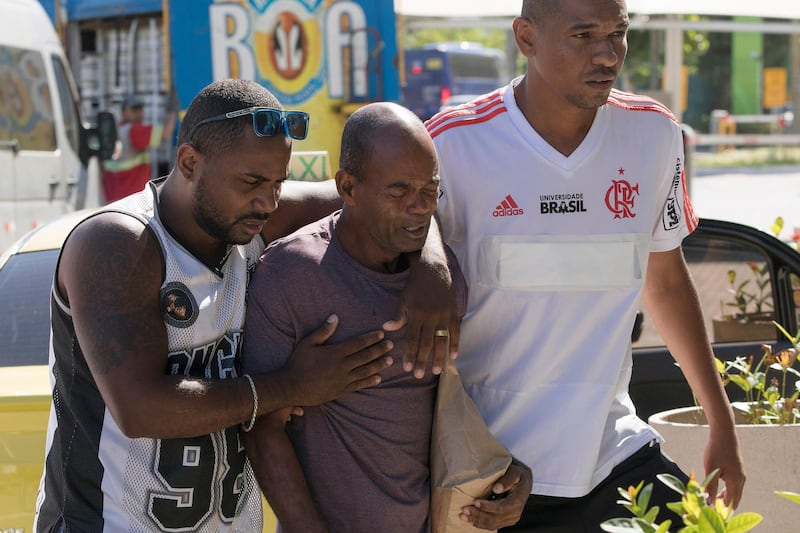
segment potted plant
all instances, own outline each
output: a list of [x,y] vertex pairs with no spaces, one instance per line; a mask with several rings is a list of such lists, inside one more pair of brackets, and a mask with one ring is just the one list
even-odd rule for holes
[[728,290],[732,298],[726,302],[721,302],[721,314],[712,318],[713,337],[717,342],[748,341],[758,339],[767,339],[774,338],[774,331],[772,307],[771,290],[767,263],[760,265],[754,262],[749,262],[748,267],[752,277],[742,281],[738,280],[739,276],[735,270],[728,270],[727,275],[730,286]]
[[644,485],[642,481],[635,487],[617,488],[622,498],[618,503],[630,511],[633,516],[629,518],[617,518],[605,521],[599,526],[605,531],[612,533],[666,533],[670,531],[679,531],[683,533],[744,533],[749,531],[761,522],[763,517],[759,513],[749,512],[734,514],[733,509],[725,504],[721,498],[716,498],[709,502],[709,496],[706,490],[707,485],[717,474],[716,470],[701,483],[697,482],[693,471],[687,484],[669,474],[659,474],[657,479],[682,496],[679,501],[667,504],[668,508],[681,517],[684,527],[677,525],[670,530],[673,525],[669,519],[662,522],[657,522],[659,510],[657,506],[650,507],[649,503],[652,492],[652,484]]
[[791,492],[785,491],[776,491],[775,493],[780,496],[785,498],[796,503],[800,504],[800,494],[798,493]]
[[[766,263],[748,262],[750,278],[740,281],[736,270],[728,270],[727,274],[729,284],[728,291],[731,295],[731,299],[720,303],[721,308],[719,316],[712,317],[712,328],[714,339],[718,342],[730,342],[774,339],[775,330],[773,323],[773,306],[768,266]],[[770,227],[771,232],[778,238],[784,227],[783,217],[778,216]]]
[[[682,499],[667,504],[668,508],[681,517],[683,528],[676,524],[674,529],[670,518],[658,523],[659,506],[649,506],[652,493],[652,483],[645,485],[641,481],[636,487],[631,486],[626,489],[619,487],[618,491],[622,498],[616,502],[630,511],[631,517],[609,519],[600,524],[601,529],[610,533],[668,533],[673,530],[682,533],[746,533],[761,523],[764,516],[754,512],[743,512],[735,514],[731,506],[726,505],[721,498],[710,499],[706,489],[709,483],[717,474],[719,470],[715,470],[701,483],[697,482],[693,471],[687,484],[669,474],[656,475],[657,479],[679,494]],[[786,491],[775,491],[776,494],[796,503],[800,503],[800,494]]]
[[[764,530],[772,532],[793,531],[797,526],[798,510],[772,494],[776,487],[800,493],[800,412],[798,405],[800,371],[795,368],[800,332],[794,337],[777,323],[773,323],[795,346],[775,354],[770,345],[762,345],[762,355],[758,360],[755,356],[740,357],[728,362],[717,361],[717,365],[724,382],[736,384],[744,390],[748,401],[733,403],[740,446],[747,474],[747,481],[741,503],[742,508],[756,511],[764,516]],[[703,452],[708,436],[708,427],[701,408],[696,406],[658,413],[649,418],[649,422],[665,439],[664,452],[686,470],[702,471]]]

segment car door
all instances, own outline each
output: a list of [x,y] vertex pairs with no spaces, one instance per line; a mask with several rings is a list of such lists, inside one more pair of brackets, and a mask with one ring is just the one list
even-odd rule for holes
[[[724,361],[740,356],[760,356],[762,343],[784,348],[790,344],[771,322],[775,320],[792,333],[797,332],[800,294],[800,253],[793,247],[768,234],[751,227],[718,220],[702,219],[696,231],[683,242],[683,250],[690,273],[696,286],[707,329],[716,357]],[[640,417],[646,420],[653,413],[667,409],[694,405],[694,399],[686,382],[645,310],[640,330],[633,344],[633,368],[630,393]],[[733,401],[743,399],[739,389],[732,385],[726,390]],[[757,310],[761,312],[757,319],[752,317]],[[757,322],[760,327],[750,327]]]

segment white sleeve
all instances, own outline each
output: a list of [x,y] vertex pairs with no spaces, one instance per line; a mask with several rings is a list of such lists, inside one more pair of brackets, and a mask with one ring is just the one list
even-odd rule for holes
[[685,171],[685,164],[683,140],[679,125],[675,124],[666,162],[667,166],[661,178],[660,188],[662,201],[656,204],[660,211],[656,218],[652,233],[651,252],[658,252],[667,251],[677,248],[685,237],[692,233],[697,226],[698,220],[693,210],[688,194]]

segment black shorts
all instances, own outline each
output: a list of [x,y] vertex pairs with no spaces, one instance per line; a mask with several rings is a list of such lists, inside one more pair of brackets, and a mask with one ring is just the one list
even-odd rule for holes
[[[679,501],[681,496],[658,480],[655,476],[662,473],[669,473],[688,483],[688,476],[673,462],[661,453],[660,446],[656,441],[652,441],[613,469],[605,479],[587,495],[579,498],[550,497],[532,494],[527,501],[520,521],[514,526],[502,528],[501,532],[569,533],[598,532],[602,531],[599,524],[611,518],[630,517],[629,511],[622,506],[616,503],[620,498],[618,487],[625,489],[642,481],[653,484],[653,491],[649,507],[656,506],[660,508],[657,522],[662,522],[667,519],[672,519],[671,529],[682,526],[681,518],[666,507],[666,503]],[[536,477],[534,470],[534,486]]]

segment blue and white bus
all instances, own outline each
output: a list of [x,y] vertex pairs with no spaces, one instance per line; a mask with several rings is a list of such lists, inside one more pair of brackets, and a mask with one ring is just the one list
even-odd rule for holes
[[405,50],[405,84],[402,88],[402,103],[421,118],[427,120],[450,102],[451,98],[461,95],[478,95],[489,92],[506,83],[503,78],[504,55],[501,50],[485,47],[478,43],[464,42],[432,43],[419,48],[410,48]]

